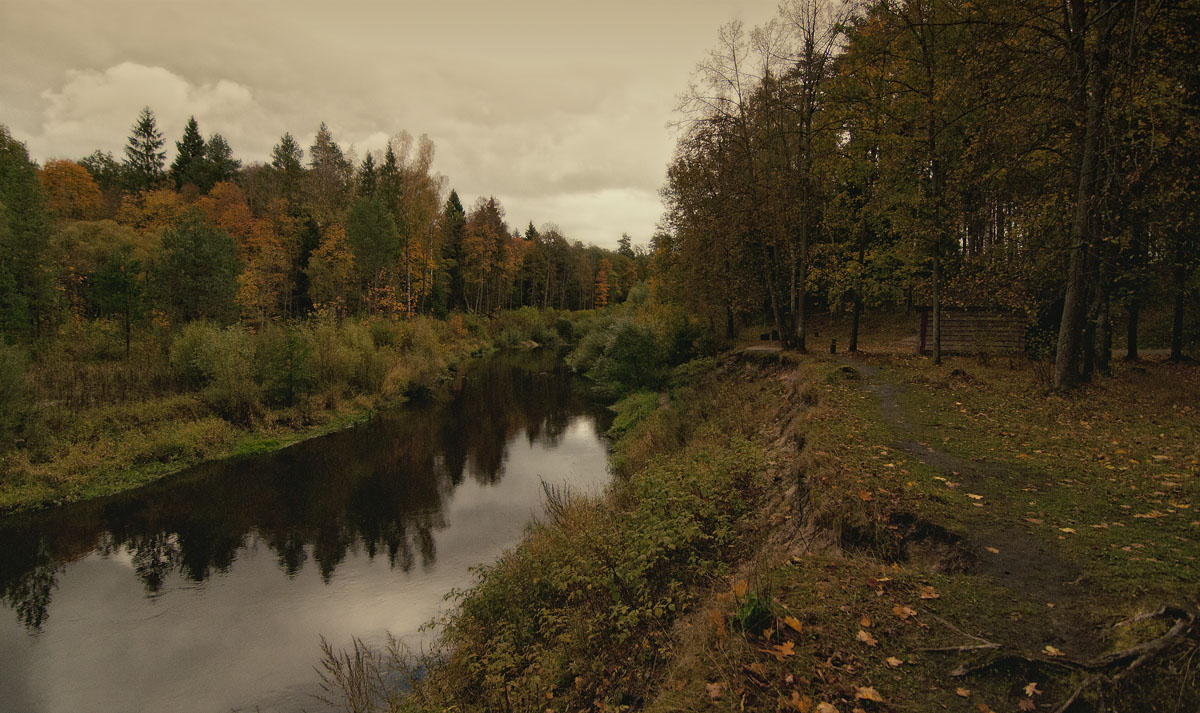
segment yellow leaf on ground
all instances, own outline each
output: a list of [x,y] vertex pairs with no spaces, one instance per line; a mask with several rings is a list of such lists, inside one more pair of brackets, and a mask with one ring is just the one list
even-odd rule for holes
[[917,615],[917,611],[908,606],[894,605],[893,611],[902,621]]
[[1047,644],[1044,648],[1044,652],[1048,655],[1053,657],[1057,657],[1064,656],[1063,652],[1055,647]]
[[990,547],[986,547],[986,550],[990,552],[990,553],[997,554],[999,553],[999,549],[992,547],[988,546]]
[[977,707],[980,713],[996,713],[987,704],[983,703],[978,703]]
[[1032,711],[1036,710],[1036,705],[1032,699],[1028,698],[1023,698],[1018,703],[1018,709],[1021,711]]
[[967,689],[959,687],[955,691],[958,696],[965,698],[969,697],[971,692],[970,689]]
[[826,702],[821,702],[817,707],[815,713],[839,713],[836,707]]
[[858,493],[861,500],[866,501],[871,501],[873,498],[872,491],[864,489],[860,489]]
[[1073,528],[1067,527],[1063,527],[1059,528],[1059,530],[1065,533],[1074,533],[1077,531]]
[[982,500],[983,496],[977,494],[969,493],[968,492],[967,496],[972,499],[975,500]]
[[863,615],[860,619],[860,625],[865,628],[871,627],[872,623],[871,619],[867,615]]
[[801,713],[808,713],[811,708],[811,699],[807,696],[802,696],[794,690],[791,695],[791,700],[787,702],[788,705]]
[[794,655],[795,653],[794,649],[795,645],[793,641],[788,641],[780,645],[777,645],[772,648],[773,653],[779,661],[783,661],[786,658]]
[[1024,687],[1024,691],[1026,695],[1031,697],[1039,694],[1042,692],[1038,688],[1036,682],[1031,682]]
[[799,620],[794,617],[789,615],[784,618],[784,623],[789,627],[797,632],[802,632],[802,624]]
[[869,633],[860,629],[857,634],[857,639],[869,646],[873,647],[877,645],[877,640]]
[[885,659],[886,663],[893,668],[901,666],[904,662],[900,659],[895,657],[889,657]]
[[738,580],[733,585],[732,591],[736,597],[740,598],[744,597],[747,591],[748,587],[746,580]]
[[883,702],[883,699],[877,691],[872,687],[856,687],[855,699],[867,700],[875,702]]
[[940,598],[940,594],[931,586],[922,586],[920,589],[920,599],[936,599]]

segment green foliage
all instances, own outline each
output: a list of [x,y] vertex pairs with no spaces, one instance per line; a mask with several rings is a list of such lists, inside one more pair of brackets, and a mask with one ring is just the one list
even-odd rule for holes
[[163,134],[159,131],[153,112],[147,107],[143,107],[132,129],[125,149],[124,176],[130,191],[143,191],[157,187],[164,175],[165,151],[161,150],[164,143]]
[[234,299],[238,290],[237,276],[241,268],[235,243],[229,233],[210,224],[199,211],[189,211],[163,232],[161,257],[158,266],[158,285],[163,304],[180,320],[211,319],[222,321],[232,320],[238,311]]
[[275,406],[291,406],[310,394],[316,386],[316,380],[312,365],[313,348],[310,336],[302,326],[282,327],[271,324],[257,336],[256,359],[258,373],[268,404]]
[[260,411],[264,390],[255,372],[256,349],[253,336],[245,328],[238,326],[223,329],[211,323],[195,322],[187,325],[173,343],[170,350],[170,361],[180,379],[185,383],[201,389],[202,399],[223,418],[243,424]]
[[26,410],[30,402],[30,391],[27,380],[28,359],[24,351],[17,347],[5,344],[0,338],[0,451],[5,450],[11,442],[11,438],[24,422]]
[[616,413],[608,432],[610,436],[619,438],[643,421],[646,417],[657,409],[659,402],[659,393],[652,391],[637,391],[626,396],[614,404],[611,409]]
[[758,636],[765,630],[773,626],[776,615],[769,596],[754,590],[748,593],[744,599],[738,602],[732,620],[734,625],[748,634]]

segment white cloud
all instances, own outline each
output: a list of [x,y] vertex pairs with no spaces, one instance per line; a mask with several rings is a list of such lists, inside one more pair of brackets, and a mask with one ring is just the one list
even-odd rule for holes
[[62,157],[79,158],[98,148],[119,153],[141,107],[150,106],[166,139],[169,155],[189,116],[195,115],[204,134],[222,133],[238,153],[261,152],[264,140],[268,149],[275,137],[274,131],[262,132],[266,117],[249,87],[224,79],[199,85],[163,67],[124,62],[103,70],[68,70],[66,81],[60,89],[43,91],[44,115],[40,133],[27,137],[31,153],[38,158]]

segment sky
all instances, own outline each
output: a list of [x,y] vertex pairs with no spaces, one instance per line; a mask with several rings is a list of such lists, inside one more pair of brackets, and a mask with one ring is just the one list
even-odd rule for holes
[[778,0],[427,0],[421,3],[404,0],[0,0],[0,119],[38,160],[82,157],[99,148],[120,156],[139,109],[151,107],[168,142],[168,162],[189,115],[195,114],[203,134],[222,133],[242,161],[264,161],[285,130],[307,148],[323,120],[341,146],[362,157],[402,131],[431,137],[436,147],[434,170],[446,176],[468,206],[480,195],[495,195],[505,208],[510,226],[555,224],[571,239],[613,248],[624,231],[638,244],[647,244],[663,211],[658,193],[674,146],[673,112],[695,66],[714,45],[719,26],[734,19],[758,26],[773,17]]

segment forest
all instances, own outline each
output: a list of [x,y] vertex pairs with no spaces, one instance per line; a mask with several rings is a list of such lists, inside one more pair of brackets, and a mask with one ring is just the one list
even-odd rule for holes
[[1033,328],[1025,340],[1033,358],[1054,360],[1052,387],[1064,390],[1109,369],[1115,323],[1125,322],[1127,356],[1139,356],[1139,316],[1148,304],[1171,305],[1171,359],[1183,358],[1186,314],[1195,322],[1196,268],[1200,255],[1197,189],[1200,6],[1193,2],[1032,2],[1021,0],[785,4],[778,18],[750,31],[737,22],[721,28],[718,45],[700,66],[680,105],[680,137],[664,191],[666,231],[655,238],[653,272],[667,294],[731,334],[748,315],[768,317],[788,345],[805,352],[815,310],[849,314],[855,325],[864,309],[888,304],[931,309],[934,361],[940,361],[940,312],[947,308],[989,308],[1020,314]]
[[[239,626],[194,626],[169,616],[241,616],[304,665],[269,682],[232,666],[265,696],[305,690],[339,711],[796,711],[997,710],[1111,713],[1200,707],[1200,0],[784,0],[766,23],[723,25],[686,84],[682,82],[663,168],[662,218],[646,246],[574,242],[552,223],[521,228],[493,195],[467,204],[435,168],[434,142],[395,133],[382,150],[360,154],[321,123],[309,139],[283,133],[266,163],[240,159],[221,133],[204,133],[194,116],[177,139],[165,136],[150,105],[132,119],[124,151],[42,161],[0,123],[0,602],[17,613],[18,634],[3,638],[24,696],[47,695],[26,680],[124,704],[117,635],[75,634],[88,615],[143,629],[168,677],[220,695],[232,679],[199,680],[211,657],[199,628],[218,632],[225,651],[278,663],[235,637]],[[952,345],[953,324],[962,314],[997,315],[1020,332],[1020,348],[992,353]],[[191,608],[191,603],[234,587],[261,551],[260,575],[279,589],[249,588],[226,610]],[[66,675],[28,652],[86,653],[106,680]],[[120,600],[99,569],[134,572],[135,593]],[[192,654],[193,669],[158,651],[165,638]]]

